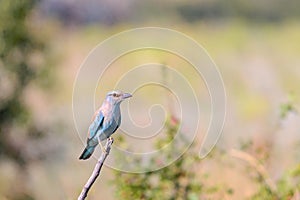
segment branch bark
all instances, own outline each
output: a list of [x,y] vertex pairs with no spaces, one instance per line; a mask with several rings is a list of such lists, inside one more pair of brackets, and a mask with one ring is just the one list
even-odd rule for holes
[[269,176],[268,172],[267,171],[263,165],[259,163],[259,162],[256,158],[245,152],[235,149],[231,149],[229,153],[230,153],[231,156],[238,158],[247,162],[253,167],[254,167],[259,174],[263,179],[270,190],[275,194],[276,194],[277,189],[276,185]]
[[112,145],[114,141],[113,138],[109,138],[108,140],[107,138],[107,142],[105,146],[106,151],[102,153],[98,160],[94,169],[90,177],[87,182],[83,188],[81,193],[79,197],[78,196],[78,200],[83,200],[86,198],[89,191],[93,184],[96,180],[99,175],[105,160],[109,154]]

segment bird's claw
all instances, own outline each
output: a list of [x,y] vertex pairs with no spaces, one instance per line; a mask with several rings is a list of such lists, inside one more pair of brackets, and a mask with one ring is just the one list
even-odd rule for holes
[[[99,138],[98,141],[99,145],[100,143],[101,151],[104,153],[108,153],[107,149],[104,147],[103,146]],[[110,142],[114,140],[112,137],[108,137],[110,138],[106,139]]]
[[101,150],[103,153],[107,153],[107,149],[106,151],[105,147],[102,147],[104,146],[100,143],[99,142],[101,149]]
[[102,148],[102,153],[106,154],[107,153],[109,152],[104,148],[103,150]]

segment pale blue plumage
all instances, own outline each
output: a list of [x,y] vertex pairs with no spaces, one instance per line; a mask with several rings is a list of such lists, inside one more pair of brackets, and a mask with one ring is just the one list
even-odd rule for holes
[[95,119],[89,127],[89,133],[88,138],[90,139],[94,137],[99,129],[102,125],[104,120],[104,117],[101,111],[96,115]]
[[117,130],[120,125],[121,121],[120,104],[124,99],[131,97],[131,94],[127,93],[124,93],[120,91],[113,91],[108,93],[101,107],[96,111],[92,120],[92,124],[89,127],[87,145],[83,152],[79,158],[80,159],[87,159],[91,156],[99,142],[104,140],[108,138]]

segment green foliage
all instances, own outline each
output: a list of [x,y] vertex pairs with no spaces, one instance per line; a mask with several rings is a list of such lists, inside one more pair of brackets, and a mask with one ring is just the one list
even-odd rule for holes
[[288,96],[288,101],[284,103],[283,102],[280,106],[280,116],[282,119],[286,117],[288,113],[293,112],[297,112],[296,108],[295,107],[295,95],[292,93],[291,92]]
[[[126,173],[119,171],[115,171],[115,178],[114,183],[116,187],[116,195],[117,199],[154,199],[177,200],[182,199],[195,200],[204,195],[211,195],[221,191],[224,187],[228,195],[233,194],[233,190],[226,187],[219,186],[209,187],[202,182],[207,179],[207,174],[200,175],[195,166],[201,164],[201,161],[196,153],[186,153],[170,165],[156,171],[147,172],[142,174],[136,174]],[[179,125],[177,121],[174,117],[171,117],[167,120],[166,124],[164,137],[160,139],[156,142],[156,148],[159,149],[167,144],[172,145],[171,151],[165,152],[166,159],[170,159],[180,151],[175,141],[171,142],[178,130]],[[152,158],[152,163],[159,163],[161,158]],[[140,161],[136,161],[130,164],[140,165]]]
[[[186,199],[190,200],[203,199],[224,199],[224,197],[229,197],[234,194],[234,190],[226,185],[215,182],[213,186],[209,186],[206,181],[210,174],[203,174],[196,170],[195,166],[199,167],[204,162],[210,159],[218,160],[223,158],[226,153],[215,148],[205,160],[199,160],[197,154],[190,152],[183,155],[177,160],[170,165],[166,167],[153,172],[149,172],[141,174],[133,174],[116,171],[114,183],[116,187],[116,195],[117,199],[165,199],[169,200]],[[264,167],[264,163],[269,162],[272,145],[269,140],[262,146],[256,147],[252,140],[245,142],[241,142],[241,152],[251,151],[254,156],[250,156],[244,160],[250,163],[245,169],[249,175],[255,174],[254,178],[250,180],[257,185],[257,189],[249,199],[254,200],[269,200],[296,199],[299,194],[300,188],[300,163],[293,170],[287,171],[276,181],[268,177],[267,171]],[[167,120],[164,132],[164,137],[158,140],[155,145],[158,150],[169,143],[173,146],[171,151],[166,151],[166,159],[170,159],[181,150],[173,139],[178,130],[178,121],[172,116]],[[137,165],[141,164],[141,160],[136,160],[129,164]],[[152,163],[160,162],[159,158],[152,158]],[[295,104],[289,101],[289,102],[293,108]],[[122,138],[119,142],[126,143]],[[289,109],[288,112],[294,109]]]
[[36,79],[43,69],[43,67],[36,64],[34,60],[38,55],[42,57],[45,46],[41,40],[31,32],[30,26],[28,22],[28,18],[31,11],[36,2],[33,0],[22,0],[18,1],[0,1],[0,64],[1,78],[5,79],[4,81],[0,81],[0,88],[6,89],[5,94],[0,99],[0,155],[5,156],[14,160],[19,164],[23,165],[27,163],[25,154],[21,154],[19,147],[12,144],[9,138],[12,137],[18,137],[11,132],[13,129],[21,126],[27,136],[32,135],[32,131],[38,131],[35,125],[30,119],[30,111],[24,101],[24,92],[31,81]]
[[295,169],[285,171],[283,175],[276,181],[272,180],[267,173],[267,169],[265,167],[271,157],[269,156],[270,152],[270,149],[265,147],[269,144],[264,144],[265,149],[258,148],[254,148],[255,145],[251,141],[242,143],[241,148],[244,152],[252,152],[255,156],[252,157],[257,161],[257,163],[249,160],[250,159],[245,159],[245,161],[249,162],[249,166],[245,169],[249,175],[254,174],[254,177],[251,176],[251,181],[257,185],[257,189],[254,193],[250,198],[252,200],[261,200],[261,199],[265,200],[297,199],[296,196],[299,195],[300,183],[300,164],[296,165]]
[[[37,144],[39,138],[44,135],[46,130],[41,128],[41,126],[32,120],[32,114],[30,108],[24,100],[26,92],[29,87],[34,81],[38,80],[41,75],[47,71],[46,62],[46,45],[41,37],[37,33],[31,20],[31,14],[34,7],[37,2],[36,0],[13,0],[11,1],[0,1],[0,89],[1,93],[0,98],[0,159],[8,159],[19,167],[20,174],[25,174],[27,164],[42,157],[40,152],[33,152],[26,151],[27,147],[32,144],[33,140]],[[18,175],[18,179],[13,187],[13,192],[8,192],[7,199],[21,199],[28,200],[33,198],[26,185],[27,177]]]
[[247,173],[251,174],[255,174],[254,178],[250,179],[257,185],[257,191],[251,196],[250,200],[259,200],[264,199],[268,200],[291,199],[296,199],[299,192],[300,186],[300,164],[296,165],[296,167],[291,170],[286,170],[280,178],[276,181],[272,180],[267,173],[267,169],[265,169],[265,163],[269,162],[270,156],[263,156],[270,153],[270,149],[266,148],[263,150],[258,150],[252,147],[254,146],[252,142],[247,143],[247,145],[242,145],[244,151],[252,151],[255,156],[255,158],[261,166],[251,163],[251,167],[247,168]]
[[300,187],[300,176],[299,172],[300,170],[300,166],[299,164],[296,168],[282,176],[276,183],[276,190],[272,191],[265,183],[263,179],[260,179],[255,182],[258,184],[258,191],[250,198],[253,200],[264,199],[268,200],[287,199],[296,199],[296,197],[294,197],[298,194]]

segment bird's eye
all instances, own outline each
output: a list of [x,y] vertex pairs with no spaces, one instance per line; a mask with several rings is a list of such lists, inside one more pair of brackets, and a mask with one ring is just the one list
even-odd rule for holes
[[115,93],[113,93],[113,97],[116,97],[118,95]]

